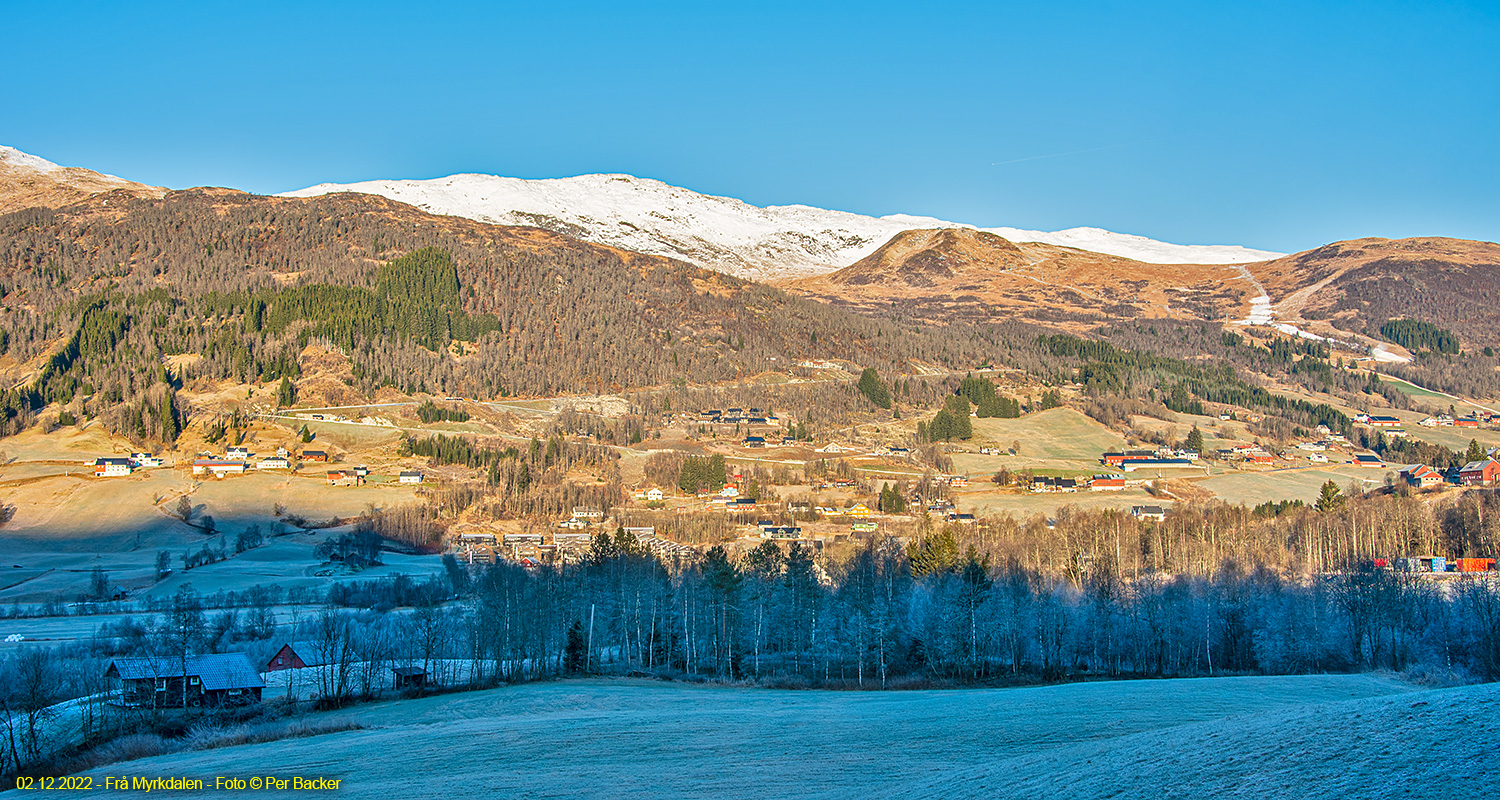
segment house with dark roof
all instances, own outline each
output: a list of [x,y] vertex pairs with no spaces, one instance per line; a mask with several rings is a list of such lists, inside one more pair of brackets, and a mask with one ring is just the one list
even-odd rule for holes
[[154,656],[113,658],[104,676],[119,681],[118,703],[127,707],[168,708],[238,705],[259,702],[265,682],[242,652],[191,656],[185,658]]
[[1160,521],[1164,520],[1166,513],[1166,509],[1158,505],[1146,505],[1144,506],[1133,506],[1131,512],[1134,517],[1141,520],[1149,520]]

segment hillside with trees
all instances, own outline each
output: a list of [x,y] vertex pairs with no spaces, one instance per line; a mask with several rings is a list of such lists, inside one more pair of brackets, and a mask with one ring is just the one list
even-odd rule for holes
[[[436,216],[376,196],[338,195],[307,200],[258,197],[224,190],[191,190],[156,199],[113,196],[55,210],[32,208],[0,217],[0,337],[13,387],[0,401],[0,416],[10,432],[46,403],[82,403],[72,413],[98,416],[122,404],[134,407],[115,429],[170,442],[145,419],[165,419],[164,396],[211,381],[270,382],[298,378],[298,356],[310,342],[336,350],[350,361],[357,390],[368,395],[381,387],[488,398],[664,385],[684,378],[707,384],[790,367],[805,359],[851,358],[896,372],[917,361],[950,369],[979,361],[999,336],[988,329],[933,328],[863,317],[679,262],[620,251],[536,229],[508,228]],[[195,356],[168,373],[161,365],[187,353]]]

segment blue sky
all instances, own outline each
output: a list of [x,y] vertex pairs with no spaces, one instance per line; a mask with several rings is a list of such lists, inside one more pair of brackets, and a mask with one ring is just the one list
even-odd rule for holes
[[532,3],[238,3],[36,3],[2,0],[0,14],[9,30],[0,63],[0,142],[60,162],[172,187],[213,184],[271,193],[318,183],[483,172],[532,178],[624,171],[758,204],[801,203],[872,214],[914,213],[979,224],[1045,229],[1090,225],[1182,243],[1231,243],[1289,252],[1352,237],[1434,235],[1500,240],[1500,3],[1390,2],[1123,3]]

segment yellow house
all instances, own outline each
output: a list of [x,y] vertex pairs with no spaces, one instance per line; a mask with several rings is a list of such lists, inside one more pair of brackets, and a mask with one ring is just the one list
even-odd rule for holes
[[868,517],[871,512],[869,508],[864,503],[859,503],[845,510],[845,515],[852,517],[861,518]]

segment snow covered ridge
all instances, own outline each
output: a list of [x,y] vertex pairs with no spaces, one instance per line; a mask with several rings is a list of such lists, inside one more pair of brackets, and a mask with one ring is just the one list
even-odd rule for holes
[[[70,169],[40,157],[29,154],[9,146],[0,145],[0,168],[8,168],[45,174],[57,173]],[[73,167],[72,176],[75,180],[80,173],[85,173],[109,183],[130,184],[131,181],[111,175]],[[69,180],[69,173],[63,173],[62,180]]]
[[12,147],[0,145],[0,164],[40,172],[52,172],[63,168],[58,165],[36,156],[25,153]]
[[[387,180],[342,184],[323,184],[279,195],[303,198],[337,192],[378,194],[438,214],[463,217],[494,224],[539,226],[586,240],[649,254],[673,257],[732,274],[760,280],[820,274],[842,268],[873,252],[897,233],[912,229],[975,226],[910,215],[875,217],[798,205],[757,207],[732,198],[707,195],[654,180],[619,174],[596,174],[557,179],[529,180],[478,174],[464,174],[428,180]],[[1153,263],[1232,264],[1268,260],[1283,254],[1226,245],[1177,245],[1090,227],[1044,232],[1001,227],[981,229],[1018,242],[1037,242],[1066,246]]]

